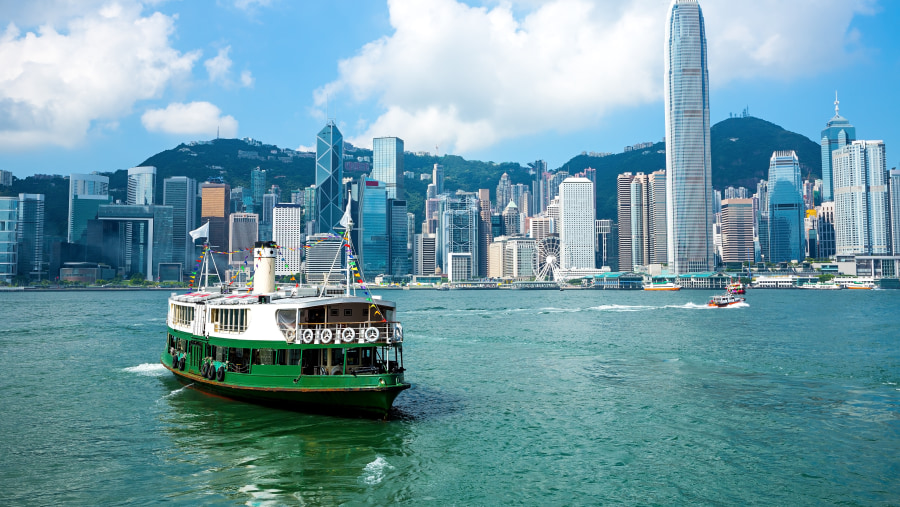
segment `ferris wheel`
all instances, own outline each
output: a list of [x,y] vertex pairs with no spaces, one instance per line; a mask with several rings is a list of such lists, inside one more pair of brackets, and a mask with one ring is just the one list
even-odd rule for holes
[[537,281],[560,281],[560,244],[558,235],[554,234],[541,239],[538,243],[536,264],[538,273],[535,279]]

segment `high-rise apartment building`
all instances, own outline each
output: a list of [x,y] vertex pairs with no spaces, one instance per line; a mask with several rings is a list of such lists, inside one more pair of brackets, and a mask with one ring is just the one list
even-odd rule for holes
[[[280,203],[273,208],[273,240],[280,248],[279,252],[281,256],[276,263],[275,275],[289,275],[300,274],[302,267],[303,233],[302,220],[303,208],[302,204]],[[294,281],[299,282],[299,278]]]
[[753,236],[753,228],[754,216],[752,199],[744,198],[732,198],[722,200],[721,232],[722,240],[722,261],[726,263],[753,262],[755,257],[755,250]]
[[836,255],[888,255],[891,249],[888,183],[888,172],[886,168],[885,147],[883,141],[869,141],[859,140],[838,149],[831,155],[834,174],[835,228]]
[[372,168],[371,178],[385,183],[388,198],[405,200],[405,195],[403,182],[404,162],[404,140],[394,137],[382,137],[373,139]]
[[835,115],[827,123],[821,134],[821,150],[823,183],[822,196],[822,202],[832,201],[834,197],[834,173],[832,153],[856,140],[856,134],[855,129],[848,120],[839,114],[839,102],[836,94],[835,101]]
[[[698,0],[672,0],[666,26],[664,88],[666,139],[667,211],[667,242],[669,267],[676,273],[711,271],[714,267],[715,257],[713,243],[712,209],[713,201],[711,178],[709,88],[707,53],[704,19]],[[624,225],[620,222],[620,233]]]
[[900,170],[892,168],[889,172],[889,195],[891,220],[892,255],[900,255]]
[[593,185],[590,180],[582,177],[569,177],[561,183],[559,189],[561,262],[560,266],[563,270],[574,269],[595,269],[595,244],[596,238],[595,231],[594,198]]
[[794,151],[775,151],[771,157],[767,187],[768,201],[768,244],[769,256],[765,261],[772,262],[803,261],[805,252],[803,238],[805,205],[803,201],[799,161]]
[[99,205],[110,204],[109,187],[109,177],[95,174],[71,174],[69,180],[69,203],[67,243],[82,243],[82,237],[87,227],[88,221],[96,218]]
[[316,163],[316,232],[321,233],[333,233],[336,229],[340,229],[340,221],[344,213],[343,188],[343,140],[342,135],[333,121],[329,120],[328,124],[317,134]]
[[198,193],[198,188],[196,180],[181,175],[164,179],[163,198],[163,204],[173,208],[173,233],[172,240],[173,262],[178,262],[182,264],[182,270],[187,273],[192,267],[196,256],[193,239],[187,234],[197,227],[197,216],[196,201]]

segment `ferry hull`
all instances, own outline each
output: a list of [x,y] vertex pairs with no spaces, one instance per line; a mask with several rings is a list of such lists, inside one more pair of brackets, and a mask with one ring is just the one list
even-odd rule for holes
[[178,370],[164,359],[160,362],[174,374],[181,383],[206,392],[228,398],[271,406],[276,408],[308,412],[383,418],[387,416],[396,397],[411,385],[401,381],[392,385],[373,387],[369,386],[319,387],[290,387],[238,385],[219,381],[208,379],[194,372]]

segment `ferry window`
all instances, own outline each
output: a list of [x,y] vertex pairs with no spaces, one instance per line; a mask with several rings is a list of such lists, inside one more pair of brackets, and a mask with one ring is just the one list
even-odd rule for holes
[[275,349],[255,349],[253,355],[253,364],[260,365],[271,365],[275,364]]
[[301,349],[289,349],[288,352],[289,353],[288,360],[288,365],[299,365],[301,356]]
[[333,308],[330,311],[330,316],[334,316],[335,317],[339,315],[338,310],[339,309]]
[[343,313],[345,317],[349,317],[352,316],[352,309],[348,308],[346,310],[345,308]]
[[351,348],[347,350],[347,366],[355,366],[359,365],[359,359],[360,353],[359,355],[360,349],[358,348]]
[[247,317],[248,309],[244,308],[212,308],[212,321],[216,323],[216,331],[223,332],[238,333],[246,331],[248,325],[248,321]]

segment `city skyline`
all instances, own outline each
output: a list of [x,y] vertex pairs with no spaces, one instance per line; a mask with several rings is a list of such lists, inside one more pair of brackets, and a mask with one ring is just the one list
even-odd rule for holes
[[[419,2],[304,4],[243,0],[213,3],[147,2],[34,3],[4,6],[5,36],[0,43],[0,61],[10,72],[0,79],[0,102],[8,120],[0,129],[0,167],[21,178],[35,173],[56,174],[105,172],[137,166],[147,157],[183,142],[221,137],[251,137],[288,148],[311,147],[324,120],[333,117],[349,142],[370,148],[374,137],[396,136],[405,140],[407,150],[458,154],[472,159],[521,162],[544,158],[553,169],[582,151],[619,152],[623,146],[664,137],[661,46],[668,0],[635,0],[630,2],[460,3],[450,0]],[[710,116],[713,124],[742,109],[816,141],[833,112],[834,90],[838,90],[842,113],[858,130],[858,138],[885,140],[888,168],[898,165],[891,149],[898,134],[886,112],[899,103],[891,85],[900,73],[900,50],[891,28],[900,17],[897,3],[872,1],[763,6],[704,0],[710,67]],[[117,50],[148,50],[151,64],[146,65]],[[484,51],[485,36],[503,41]],[[339,25],[343,36],[321,41]],[[763,13],[776,9],[777,20]]]

